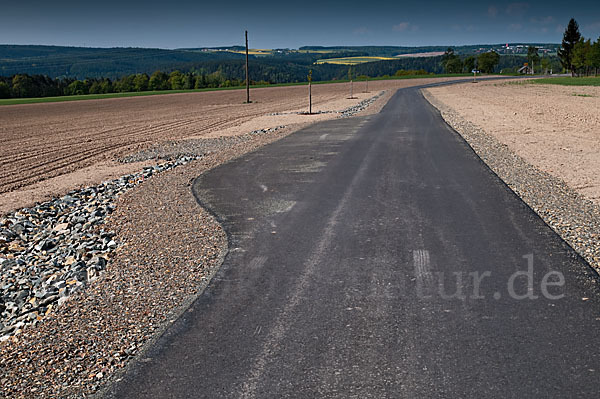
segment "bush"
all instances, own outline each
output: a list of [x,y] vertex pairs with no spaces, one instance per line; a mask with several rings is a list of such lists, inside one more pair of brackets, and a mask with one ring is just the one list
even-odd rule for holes
[[0,80],[0,98],[10,98],[10,87],[5,82],[1,82]]

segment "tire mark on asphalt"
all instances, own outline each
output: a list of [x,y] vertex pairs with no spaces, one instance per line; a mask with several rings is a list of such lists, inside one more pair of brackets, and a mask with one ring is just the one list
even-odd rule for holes
[[294,320],[293,312],[305,296],[305,292],[309,286],[309,281],[319,264],[327,254],[327,250],[332,241],[339,218],[359,181],[365,174],[368,164],[367,157],[372,147],[372,143],[362,160],[360,166],[337,206],[329,218],[325,228],[319,239],[316,248],[304,264],[304,269],[298,279],[287,302],[279,314],[265,340],[262,349],[250,369],[242,385],[239,397],[245,399],[255,398],[257,388],[268,365],[281,345],[280,344]]
[[430,288],[433,281],[433,276],[431,272],[430,255],[428,250],[413,250],[413,259],[415,276],[417,280],[417,292],[421,297],[424,293],[424,290]]

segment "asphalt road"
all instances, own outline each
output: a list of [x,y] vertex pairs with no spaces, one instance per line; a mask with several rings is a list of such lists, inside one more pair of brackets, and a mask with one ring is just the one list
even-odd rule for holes
[[195,195],[219,217],[230,235],[230,254],[204,293],[112,390],[112,396],[123,398],[542,398],[598,398],[600,390],[600,307],[597,277],[586,264],[482,163],[460,137],[448,127],[416,89],[400,90],[379,115],[319,123],[201,176],[194,184]]

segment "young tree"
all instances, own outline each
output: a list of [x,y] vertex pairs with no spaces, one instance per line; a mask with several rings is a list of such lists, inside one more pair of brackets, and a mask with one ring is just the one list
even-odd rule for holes
[[591,54],[592,46],[590,40],[585,41],[582,37],[575,45],[572,52],[572,64],[575,70],[580,72],[584,70],[587,75],[588,70],[591,66]]
[[448,60],[453,58],[456,57],[455,52],[454,54],[454,49],[450,47],[448,47],[446,51],[444,53],[442,57],[442,64],[445,65],[445,64]]
[[131,92],[135,90],[134,83],[135,75],[126,75],[128,76],[124,76],[117,82],[118,84],[118,90],[116,91],[123,92]]
[[500,57],[495,51],[488,51],[490,52],[483,53],[478,56],[478,62],[479,68],[482,72],[486,73],[490,73],[494,72],[495,67],[498,65]]
[[185,74],[184,83],[184,89],[194,89],[194,83],[195,81],[194,76],[192,72],[189,72]]
[[453,48],[448,48],[442,57],[442,63],[444,70],[448,73],[460,73],[463,68],[463,64],[459,57],[455,54]]
[[149,80],[149,89],[154,91],[159,90],[165,90],[169,89],[168,82],[169,77],[166,73],[159,71],[155,71],[151,76]]
[[354,99],[355,98],[353,95],[353,78],[355,74],[353,69],[351,65],[348,70],[348,78],[350,82],[350,99]]
[[10,98],[10,88],[8,84],[2,81],[0,81],[0,98]]
[[594,68],[594,73],[596,77],[598,73],[598,69],[600,69],[600,36],[598,39],[592,46],[590,54],[590,63],[592,68]]
[[571,71],[572,77],[576,73],[572,61],[572,53],[574,48],[576,44],[581,38],[581,36],[577,22],[572,18],[571,19],[564,33],[561,47],[558,51],[558,55],[561,61],[561,63],[566,70]]
[[114,88],[112,83],[110,79],[107,78],[103,80],[100,85],[100,92],[105,94],[114,92]]
[[139,92],[148,90],[149,82],[149,77],[145,73],[143,74],[136,74],[134,78],[133,79],[133,90]]
[[207,86],[207,81],[206,76],[204,73],[200,73],[202,74],[196,75],[195,79],[194,88],[197,89],[206,88]]
[[551,65],[550,61],[547,56],[546,58],[545,55],[542,59],[541,57],[541,66],[544,72],[544,74],[548,74],[548,70],[549,70]]
[[475,66],[476,60],[474,56],[469,56],[467,57],[466,57],[463,63],[463,68],[464,72],[471,73],[471,71],[475,69]]
[[180,71],[176,70],[169,75],[168,84],[169,82],[170,89],[175,90],[179,90],[184,89],[185,81],[185,77]]
[[29,75],[23,74],[18,74],[13,76],[12,83],[12,91],[14,97],[23,97],[21,98],[30,97],[35,97],[36,93],[35,86],[33,80]]
[[96,80],[91,85],[89,89],[89,94],[98,94],[102,93],[101,88],[101,82]]
[[68,86],[66,91],[68,95],[82,95],[89,94],[88,89],[84,82],[77,80],[73,82]]
[[226,79],[225,78],[224,73],[219,70],[217,70],[207,76],[207,86],[213,88],[221,87]]
[[531,67],[532,75],[534,71],[535,66],[539,64],[540,58],[538,52],[538,48],[534,46],[528,46],[528,53],[527,57]]
[[455,57],[447,61],[445,65],[445,69],[447,73],[458,73],[462,72],[463,68],[463,63],[459,57],[455,56]]

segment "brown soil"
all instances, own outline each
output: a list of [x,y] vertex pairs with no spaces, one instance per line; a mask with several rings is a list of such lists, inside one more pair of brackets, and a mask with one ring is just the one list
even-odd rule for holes
[[[64,193],[79,186],[93,184],[128,173],[140,167],[131,165],[122,165],[112,161],[117,157],[163,141],[189,138],[241,134],[254,130],[282,125],[293,126],[337,117],[334,113],[314,115],[289,114],[307,109],[307,86],[302,86],[255,89],[251,91],[252,104],[243,104],[245,92],[241,90],[177,94],[154,96],[6,106],[0,107],[0,200],[0,214]],[[364,83],[354,83],[355,99],[345,99],[349,94],[349,84],[313,85],[313,111],[338,111],[353,105],[383,90],[388,90],[388,95],[398,88],[429,83],[432,79],[369,81],[369,93],[363,93]],[[285,113],[285,115],[269,115],[273,113]]]
[[600,203],[600,129],[600,87],[572,87],[552,85],[540,85],[522,82],[514,83],[488,83],[465,84],[427,89],[437,100],[456,111],[460,116],[474,124],[493,136],[531,164],[544,171],[563,180],[569,186],[596,203]]

